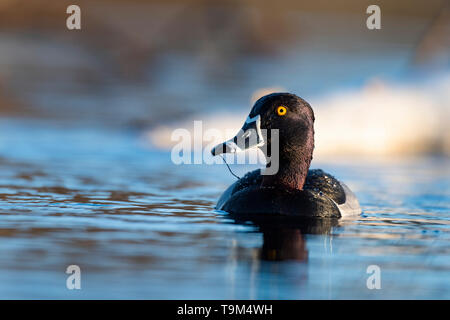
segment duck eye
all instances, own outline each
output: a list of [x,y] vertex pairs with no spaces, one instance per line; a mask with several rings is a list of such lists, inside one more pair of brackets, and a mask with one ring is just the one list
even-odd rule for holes
[[277,109],[277,114],[280,116],[284,116],[287,112],[287,108],[283,106],[279,106]]

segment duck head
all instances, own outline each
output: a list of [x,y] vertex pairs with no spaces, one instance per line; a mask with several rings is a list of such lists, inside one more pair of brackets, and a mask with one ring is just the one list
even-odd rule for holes
[[282,186],[294,189],[302,189],[311,163],[314,146],[314,114],[310,105],[304,100],[294,94],[286,93],[273,93],[262,97],[256,101],[249,115],[242,128],[235,137],[214,147],[211,151],[214,156],[224,153],[234,153],[257,147],[261,149],[266,157],[267,163],[265,172],[262,171],[263,177],[263,186]]

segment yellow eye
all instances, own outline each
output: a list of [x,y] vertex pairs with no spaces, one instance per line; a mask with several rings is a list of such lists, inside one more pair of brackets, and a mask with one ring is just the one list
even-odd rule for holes
[[283,106],[279,106],[277,109],[277,114],[280,116],[284,116],[287,112],[287,108]]

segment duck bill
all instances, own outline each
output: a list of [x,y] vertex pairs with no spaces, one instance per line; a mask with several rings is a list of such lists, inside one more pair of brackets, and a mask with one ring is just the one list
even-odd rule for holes
[[235,153],[247,150],[252,148],[259,147],[263,146],[265,142],[262,134],[261,127],[261,120],[259,115],[252,118],[249,116],[243,126],[236,135],[235,137],[216,146],[211,150],[212,155],[214,156],[226,153]]

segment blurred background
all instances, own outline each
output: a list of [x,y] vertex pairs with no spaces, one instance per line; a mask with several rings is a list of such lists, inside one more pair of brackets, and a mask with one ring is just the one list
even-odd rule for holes
[[[447,127],[450,116],[450,16],[448,2],[444,0],[366,1],[355,0],[327,1],[283,1],[272,3],[248,0],[240,1],[214,1],[176,0],[162,1],[118,0],[78,1],[82,15],[82,29],[70,31],[66,27],[66,8],[72,1],[18,0],[0,0],[0,110],[2,117],[50,118],[52,122],[77,123],[143,130],[149,146],[164,149],[171,149],[170,133],[177,127],[191,128],[193,119],[204,121],[206,127],[239,129],[252,104],[259,96],[274,91],[287,91],[295,93],[310,102],[316,113],[316,156],[354,155],[383,156],[438,154],[450,155],[450,132]],[[369,30],[366,26],[366,8],[371,4],[378,4],[381,9],[382,30]]]
[[[133,0],[0,0],[0,298],[35,298],[284,299],[384,299],[450,299],[450,129],[450,10],[448,0],[321,0],[235,1],[165,0],[155,1]],[[171,133],[178,128],[192,129],[194,120],[203,120],[203,129],[214,128],[234,134],[242,125],[257,97],[275,91],[290,91],[311,103],[316,115],[313,168],[322,168],[346,183],[358,197],[364,213],[351,220],[314,226],[267,227],[237,222],[213,208],[221,193],[235,180],[223,165],[174,165],[171,160]],[[67,290],[65,268],[74,264],[82,268],[82,290]],[[368,290],[366,267],[375,263],[382,270],[382,290]],[[76,3],[81,9],[81,30],[66,29],[67,7]],[[381,30],[368,30],[366,7],[375,4],[381,7]],[[240,177],[250,168],[233,164],[233,169]]]

